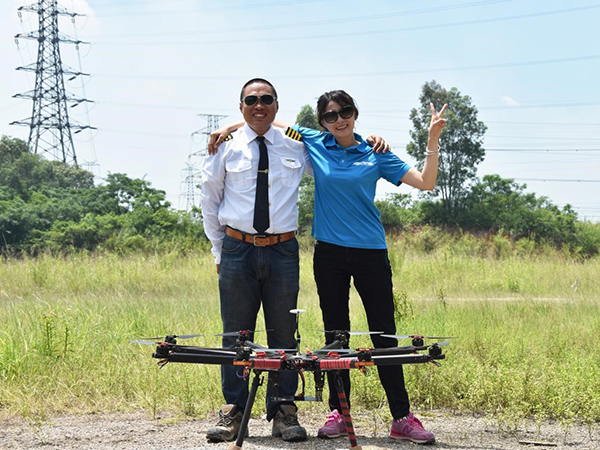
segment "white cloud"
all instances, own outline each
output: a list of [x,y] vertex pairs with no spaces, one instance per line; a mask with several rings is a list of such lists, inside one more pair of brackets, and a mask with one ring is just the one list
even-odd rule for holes
[[501,99],[501,101],[505,104],[509,106],[515,106],[519,105],[519,102],[512,98],[508,96],[502,96]]

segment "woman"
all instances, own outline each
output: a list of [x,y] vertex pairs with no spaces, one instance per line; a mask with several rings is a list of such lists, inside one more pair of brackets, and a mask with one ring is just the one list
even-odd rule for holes
[[[295,126],[310,154],[315,175],[315,202],[312,234],[317,241],[314,254],[314,275],[317,286],[325,330],[350,330],[349,303],[350,282],[352,278],[364,306],[370,330],[396,335],[391,267],[388,259],[384,228],[374,202],[377,180],[383,178],[397,185],[404,183],[421,190],[433,190],[437,176],[438,162],[438,141],[446,122],[442,117],[448,105],[437,114],[431,103],[432,116],[425,162],[422,173],[412,168],[392,153],[375,153],[370,145],[354,132],[355,121],[358,116],[358,109],[353,98],[343,90],[324,93],[317,101],[317,118],[325,132]],[[392,438],[408,440],[418,443],[431,443],[436,439],[410,411],[409,399],[405,386],[402,366],[378,366],[379,376],[387,397],[393,418],[390,434]],[[336,438],[347,434],[332,374],[328,373],[330,414],[318,433],[320,438]],[[372,335],[372,341],[376,348],[397,346],[395,339]],[[348,401],[350,397],[350,380],[348,371],[341,372]],[[333,340],[332,333],[326,333],[326,344]],[[273,125],[285,128],[285,124],[275,121]],[[219,138],[228,133],[219,132]]]

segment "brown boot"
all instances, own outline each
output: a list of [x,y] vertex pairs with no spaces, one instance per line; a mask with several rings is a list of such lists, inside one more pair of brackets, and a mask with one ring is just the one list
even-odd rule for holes
[[307,439],[307,433],[304,427],[299,424],[297,416],[297,410],[295,406],[291,405],[281,405],[279,410],[273,419],[272,436],[276,437],[280,437],[285,441],[303,441]]
[[[231,441],[236,439],[241,424],[243,413],[234,405],[229,404],[227,405],[223,405],[219,413],[219,419],[216,425],[207,431],[206,436],[209,441],[216,442]],[[246,437],[248,434],[248,430],[246,430]]]

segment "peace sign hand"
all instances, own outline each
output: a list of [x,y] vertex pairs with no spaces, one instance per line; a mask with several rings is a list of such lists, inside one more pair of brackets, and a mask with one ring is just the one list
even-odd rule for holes
[[432,115],[429,130],[429,140],[432,141],[437,142],[447,122],[447,119],[443,119],[442,117],[445,112],[447,108],[447,104],[444,104],[440,112],[438,114],[432,102],[430,102],[430,106]]

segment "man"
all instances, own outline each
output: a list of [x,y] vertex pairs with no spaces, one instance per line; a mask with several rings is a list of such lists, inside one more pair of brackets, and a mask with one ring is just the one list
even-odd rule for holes
[[[295,348],[295,318],[289,311],[296,308],[299,288],[299,266],[298,243],[295,237],[298,217],[297,202],[299,184],[304,172],[312,173],[312,167],[302,143],[286,136],[282,130],[272,127],[278,108],[276,89],[266,80],[257,78],[249,81],[241,89],[240,108],[245,124],[220,145],[217,154],[206,158],[202,173],[202,208],[205,231],[211,241],[219,278],[220,304],[224,333],[255,329],[258,312],[262,304],[269,348]],[[222,388],[226,403],[219,412],[220,418],[216,426],[208,430],[207,438],[212,441],[228,441],[236,438],[248,396],[248,381],[242,379],[239,367],[222,366]],[[279,373],[277,401],[272,400],[273,388],[271,381],[267,389],[267,420],[273,420],[272,435],[287,441],[306,440],[306,431],[297,421],[297,409],[292,400],[297,387],[297,373]],[[234,345],[236,336],[223,336],[223,345],[228,348]]]

